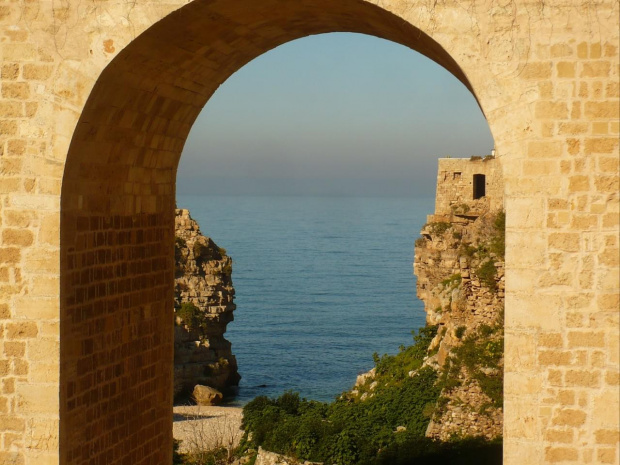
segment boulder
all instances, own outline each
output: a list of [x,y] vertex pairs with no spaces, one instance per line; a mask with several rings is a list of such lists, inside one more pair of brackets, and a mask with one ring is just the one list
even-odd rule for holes
[[211,405],[216,405],[220,404],[223,399],[223,394],[219,391],[211,387],[207,386],[199,385],[195,385],[193,392],[193,397],[197,404],[206,406]]

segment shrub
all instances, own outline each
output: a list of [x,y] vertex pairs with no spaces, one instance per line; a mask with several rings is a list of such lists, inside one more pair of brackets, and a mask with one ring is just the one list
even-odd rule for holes
[[487,260],[476,270],[476,274],[480,280],[482,284],[486,285],[492,292],[496,289],[496,285],[495,278],[497,273],[497,269],[494,264],[492,260]]
[[474,257],[472,256],[476,253],[478,249],[470,244],[468,243],[464,242],[460,244],[459,250],[459,254],[469,257]]
[[505,212],[501,211],[496,217],[494,223],[494,231],[495,233],[490,242],[489,246],[489,250],[494,253],[499,257],[504,258],[505,254]]
[[193,246],[193,250],[195,259],[203,258],[203,254],[205,254],[207,250],[207,247],[199,241],[195,241]]
[[451,206],[452,213],[464,215],[468,213],[470,210],[470,206],[464,203],[459,204]]
[[[483,392],[488,396],[495,407],[501,407],[503,403],[503,372],[501,364],[503,357],[503,335],[501,327],[494,327],[490,332],[486,329],[482,331],[480,329],[464,339],[462,345],[454,349],[454,357],[449,361],[454,367],[463,366],[467,369],[472,378],[477,380]],[[482,334],[488,332],[488,337]]]
[[461,340],[467,328],[465,327],[467,326],[458,326],[455,331],[455,337]]
[[[337,400],[329,404],[300,399],[298,394],[289,392],[275,399],[258,397],[244,407],[243,425],[246,432],[246,444],[253,447],[260,446],[272,451],[308,460],[324,462],[328,464],[354,465],[373,462],[382,449],[406,437],[413,438],[423,437],[430,418],[429,413],[439,394],[436,384],[437,375],[434,369],[427,367],[421,368],[430,342],[436,334],[437,327],[424,327],[414,334],[414,345],[406,348],[395,356],[375,354],[377,386],[370,397],[363,401],[352,398],[345,393]],[[406,426],[406,432],[395,434],[394,430],[399,426]],[[413,370],[414,376],[407,374]]]
[[451,223],[447,222],[435,222],[427,224],[427,226],[430,230],[432,234],[435,234],[440,236],[444,234],[446,231],[452,227]]
[[177,316],[181,318],[186,326],[191,330],[198,329],[200,325],[201,316],[201,312],[199,308],[195,306],[192,302],[184,302],[176,311]]
[[457,273],[452,275],[448,278],[442,281],[441,283],[444,288],[449,288],[447,287],[456,288],[461,283],[462,279],[461,273]]

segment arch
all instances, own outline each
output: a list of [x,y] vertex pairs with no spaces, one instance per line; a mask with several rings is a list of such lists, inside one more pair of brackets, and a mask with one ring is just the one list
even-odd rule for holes
[[443,66],[474,92],[465,73],[447,51],[425,33],[390,12],[362,0],[273,0],[265,3],[252,0],[195,0],[159,21],[128,45],[106,68],[97,81],[83,109],[67,155],[61,195],[60,396],[60,444],[61,464],[128,462],[134,464],[168,463],[171,454],[173,318],[173,239],[176,169],[187,134],[200,111],[221,83],[250,60],[286,42],[309,35],[330,32],[356,32],[377,36],[412,48]]

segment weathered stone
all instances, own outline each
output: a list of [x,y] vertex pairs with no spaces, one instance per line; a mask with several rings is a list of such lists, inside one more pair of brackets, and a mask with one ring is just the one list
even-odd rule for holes
[[[429,222],[421,231],[424,241],[416,241],[414,265],[414,272],[417,277],[417,295],[425,304],[428,324],[439,325],[438,333],[428,349],[438,354],[428,359],[426,363],[441,370],[453,349],[460,345],[462,339],[482,325],[492,326],[497,324],[504,302],[504,263],[498,256],[490,257],[496,272],[493,278],[493,289],[489,289],[489,283],[483,284],[478,275],[478,268],[490,258],[481,260],[475,252],[478,246],[487,242],[493,232],[492,221],[502,206],[502,175],[493,167],[494,159],[472,161],[467,159],[449,159],[449,165],[442,158],[439,162],[439,171],[435,214],[429,216]],[[427,429],[427,436],[446,440],[453,436],[483,436],[490,439],[502,435],[503,419],[502,408],[488,407],[490,399],[466,370],[462,367],[457,379],[460,385],[441,395],[450,399],[442,414],[433,417]],[[474,182],[473,173],[483,171],[476,165],[487,162],[486,180],[493,188],[484,189],[484,196],[473,201]],[[499,199],[493,198],[494,193],[498,193]]]
[[[224,338],[227,324],[233,320],[234,302],[234,290],[231,277],[232,269],[232,259],[209,238],[202,235],[197,222],[191,218],[189,211],[184,209],[177,209],[175,219],[175,310],[176,314],[174,371],[175,395],[188,395],[196,384],[206,385],[228,393],[238,384],[240,377],[237,372],[237,362],[231,350],[231,343]],[[184,321],[178,313],[183,304],[191,303],[196,312],[196,318],[202,323],[197,327],[193,327],[191,322]]]
[[[564,371],[538,365],[536,343],[541,332],[557,331],[568,344],[568,329],[587,329],[597,311],[600,294],[617,293],[617,285],[600,290],[598,282],[618,274],[618,243],[604,251],[598,241],[605,236],[618,236],[618,222],[598,221],[594,230],[578,230],[571,216],[602,204],[608,214],[617,214],[617,165],[596,165],[596,155],[587,152],[585,141],[607,125],[610,134],[618,134],[619,5],[617,0],[561,0],[498,2],[478,0],[430,2],[423,0],[326,0],[132,1],[62,2],[5,0],[0,7],[2,102],[23,102],[23,115],[0,115],[2,227],[16,214],[28,215],[34,244],[1,262],[3,278],[0,312],[14,324],[28,319],[61,341],[61,358],[48,360],[62,376],[45,412],[32,416],[21,411],[17,400],[36,383],[29,375],[16,379],[10,401],[16,417],[26,421],[23,433],[3,433],[0,461],[34,464],[105,462],[111,456],[139,465],[169,462],[172,443],[167,402],[172,397],[172,221],[176,167],[190,127],[215,90],[244,64],[285,42],[318,33],[356,31],[404,44],[444,66],[471,90],[487,118],[502,166],[507,217],[506,324],[507,371],[527,374],[544,388],[567,387]],[[545,464],[550,443],[543,436],[551,411],[540,393],[526,395],[508,383],[505,394],[506,413],[513,412],[504,437],[504,464]],[[608,451],[592,449],[600,415],[598,407],[586,409],[587,423],[574,432],[573,446],[584,464],[600,459],[618,461],[618,444]],[[49,297],[58,302],[55,315],[46,320],[38,313],[23,315],[18,302],[36,294],[39,276],[63,276],[63,281]],[[561,272],[574,274],[569,284],[537,283],[558,254],[593,258],[592,280],[579,278],[582,266],[566,262]],[[617,384],[582,388],[590,398],[616,399],[600,411],[618,424]],[[618,324],[603,324],[607,368],[618,367]],[[571,111],[566,120],[555,120],[535,109],[542,100],[566,104]],[[22,82],[26,64],[49,65],[53,71],[47,80]],[[552,198],[569,203],[551,223],[536,223]],[[20,157],[6,157],[9,139],[26,139],[28,150]],[[559,133],[558,125],[569,122],[585,125],[586,131],[571,139]],[[42,215],[60,219],[56,238],[41,233]],[[571,191],[568,179],[575,174],[589,176],[589,191]],[[124,243],[94,244],[95,234],[122,234]],[[576,234],[576,240],[556,241],[555,233]],[[41,437],[38,419],[47,420],[48,438]],[[558,62],[574,64],[575,79],[564,65],[561,77]],[[117,279],[108,277],[125,266],[127,274]],[[40,267],[40,254],[49,255],[48,266]],[[139,391],[141,407],[137,413],[134,394]],[[44,189],[42,180],[63,190]],[[526,161],[553,161],[534,166]],[[576,298],[582,302],[577,311],[572,304]],[[140,372],[123,368],[140,365]]]
[[208,386],[196,385],[193,390],[192,395],[197,404],[206,406],[211,405],[217,405],[221,403],[223,399],[223,394],[218,390]]

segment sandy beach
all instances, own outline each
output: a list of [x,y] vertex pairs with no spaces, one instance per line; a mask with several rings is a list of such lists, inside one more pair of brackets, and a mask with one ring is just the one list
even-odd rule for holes
[[173,429],[174,438],[181,441],[180,449],[183,453],[220,447],[235,447],[239,442],[243,434],[241,429],[242,411],[241,407],[215,406],[204,406],[189,405],[187,406],[174,406]]

